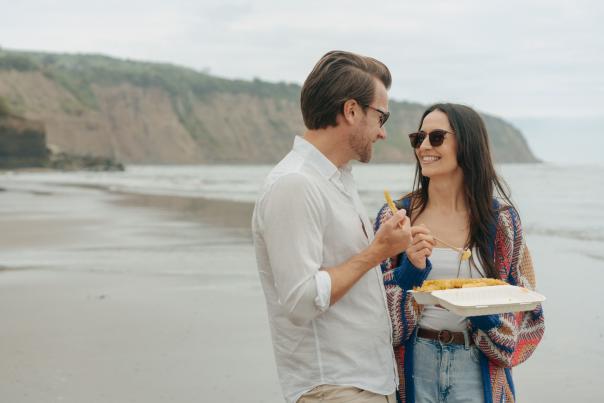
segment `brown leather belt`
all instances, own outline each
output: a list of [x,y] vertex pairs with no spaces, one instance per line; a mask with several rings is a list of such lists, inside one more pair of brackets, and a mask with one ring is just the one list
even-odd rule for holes
[[[465,344],[464,332],[452,332],[448,330],[443,330],[439,331],[422,328],[419,328],[417,334],[418,337],[434,340],[438,340],[443,344]],[[474,344],[472,338],[468,335],[470,345]]]

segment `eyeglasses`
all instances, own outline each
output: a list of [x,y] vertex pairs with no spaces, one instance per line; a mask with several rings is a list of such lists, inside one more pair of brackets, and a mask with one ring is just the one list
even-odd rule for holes
[[390,115],[390,112],[386,112],[379,109],[371,106],[369,105],[363,105],[364,107],[369,108],[379,113],[380,113],[380,117],[379,121],[380,123],[380,127],[382,127],[387,121]]
[[431,132],[427,134],[423,131],[419,131],[414,133],[409,134],[409,139],[413,148],[419,148],[427,136],[428,136],[431,146],[436,147],[442,145],[444,141],[445,135],[448,133],[453,135],[456,134],[442,129],[436,129]]

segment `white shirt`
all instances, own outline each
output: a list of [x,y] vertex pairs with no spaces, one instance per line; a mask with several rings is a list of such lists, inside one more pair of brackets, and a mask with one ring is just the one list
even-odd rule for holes
[[[477,249],[472,250],[474,261],[478,267],[470,267],[470,260],[460,262],[460,253],[456,251],[446,248],[433,248],[430,258],[432,269],[426,279],[476,278],[481,277],[482,266],[476,255]],[[467,330],[466,317],[455,314],[443,308],[433,305],[425,305],[419,321],[419,327],[436,330],[448,330],[458,332],[462,332]]]
[[372,226],[357,193],[349,166],[339,169],[311,144],[300,137],[296,137],[292,151],[275,167],[267,177],[256,204],[252,220],[253,235],[260,278],[265,295],[278,373],[285,398],[289,402],[294,402],[304,393],[319,385],[325,384],[353,386],[376,393],[387,395],[395,392],[397,377],[392,344],[392,334],[381,270],[378,265],[370,270],[333,306],[328,305],[331,288],[330,275],[320,269],[339,265],[366,248],[373,238]]

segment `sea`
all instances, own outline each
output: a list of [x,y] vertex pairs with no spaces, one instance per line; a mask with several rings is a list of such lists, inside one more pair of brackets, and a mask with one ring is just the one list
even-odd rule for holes
[[[504,164],[497,167],[499,175],[510,187],[513,201],[520,213],[526,233],[588,242],[585,253],[604,259],[602,244],[604,237],[604,165],[559,165],[548,163],[533,164]],[[194,166],[128,166],[124,172],[58,172],[6,173],[1,176],[3,181],[27,183],[36,183],[41,186],[55,184],[97,186],[113,191],[141,194],[188,197],[251,203],[255,201],[260,185],[272,167],[265,165],[200,165]],[[383,203],[383,190],[387,189],[394,195],[402,194],[411,188],[415,168],[411,165],[378,164],[366,165],[356,164],[353,169],[359,193],[371,218]]]

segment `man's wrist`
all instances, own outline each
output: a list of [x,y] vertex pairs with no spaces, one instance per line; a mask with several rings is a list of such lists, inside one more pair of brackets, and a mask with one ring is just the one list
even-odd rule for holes
[[372,244],[367,248],[357,255],[359,261],[364,270],[364,271],[368,271],[372,268],[380,264],[384,260],[377,252]]

